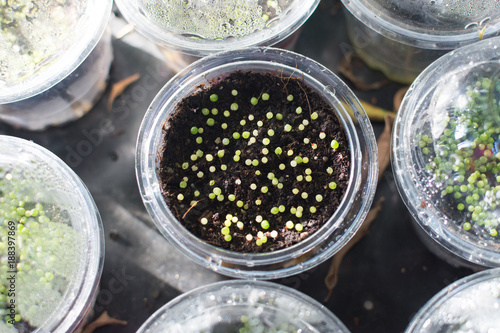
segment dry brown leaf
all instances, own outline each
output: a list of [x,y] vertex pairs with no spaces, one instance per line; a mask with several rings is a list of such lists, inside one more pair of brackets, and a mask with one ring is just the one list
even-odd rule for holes
[[391,135],[394,121],[394,117],[390,115],[386,115],[384,119],[385,123],[385,127],[383,133],[379,137],[377,141],[378,153],[379,171],[378,180],[379,182],[385,170],[388,166],[390,162]]
[[324,282],[328,290],[328,294],[324,301],[326,302],[329,300],[338,281],[338,275],[340,266],[342,262],[343,258],[356,243],[357,243],[368,233],[370,224],[374,221],[382,207],[382,203],[384,202],[385,198],[381,197],[374,207],[369,211],[365,220],[360,228],[353,237],[340,251],[336,253],[332,259],[328,274],[325,278]]
[[409,85],[408,87],[404,87],[398,90],[395,94],[393,98],[393,107],[395,112],[397,112],[399,109],[403,99],[405,95],[409,88]]
[[108,325],[120,325],[125,326],[128,324],[127,321],[124,321],[120,320],[110,317],[106,311],[99,316],[99,318],[92,322],[86,325],[83,330],[82,333],[90,333],[94,332],[97,328]]
[[360,100],[360,103],[365,111],[367,115],[372,122],[379,121],[384,121],[386,116],[388,115],[394,118],[398,115],[394,112],[389,111],[362,100]]
[[339,72],[351,81],[355,85],[357,89],[364,91],[375,90],[380,88],[388,84],[390,82],[386,79],[383,80],[371,83],[366,83],[363,78],[357,76],[354,72],[352,64],[352,59],[354,54],[352,52],[345,55],[341,62],[339,66]]
[[128,86],[136,81],[140,78],[140,74],[136,73],[112,85],[111,91],[108,100],[107,106],[107,110],[110,111],[112,107],[114,100],[123,93]]

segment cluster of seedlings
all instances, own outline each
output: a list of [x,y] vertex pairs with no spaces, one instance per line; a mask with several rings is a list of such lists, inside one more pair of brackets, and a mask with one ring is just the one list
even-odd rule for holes
[[234,72],[182,100],[165,124],[163,141],[160,151],[159,175],[163,196],[176,218],[195,235],[211,244],[238,252],[262,252],[275,250],[296,244],[322,227],[332,216],[341,202],[349,181],[351,157],[347,137],[331,105],[299,79],[270,73]]
[[500,81],[494,81],[488,78],[479,78],[473,86],[468,87],[465,97],[467,100],[466,107],[456,107],[446,121],[446,125],[441,135],[435,141],[430,135],[423,135],[418,138],[421,151],[428,159],[426,169],[436,183],[443,199],[447,198],[446,204],[452,205],[447,209],[464,230],[473,232],[479,235],[496,238],[500,236],[500,215],[498,211],[500,207],[500,107],[495,97],[500,93]]
[[0,332],[31,332],[44,323],[57,308],[66,292],[72,277],[78,269],[82,242],[81,236],[69,224],[69,216],[58,206],[43,202],[43,195],[36,193],[36,185],[27,174],[0,168],[0,272]]

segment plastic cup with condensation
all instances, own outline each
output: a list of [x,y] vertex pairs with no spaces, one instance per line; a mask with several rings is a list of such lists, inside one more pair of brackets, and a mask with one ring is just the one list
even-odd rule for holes
[[246,1],[230,0],[207,1],[203,0],[186,0],[182,1],[172,0],[117,0],[117,5],[126,20],[132,24],[136,30],[160,46],[194,56],[200,57],[218,52],[255,46],[268,46],[275,45],[294,33],[307,19],[317,7],[319,0],[250,0]]
[[[274,279],[299,273],[311,268],[326,260],[341,249],[351,238],[361,225],[371,205],[375,191],[378,171],[378,159],[376,143],[370,122],[356,97],[340,79],[323,66],[306,57],[284,50],[269,48],[252,48],[226,52],[207,57],[192,64],[169,81],[157,95],[148,110],[141,125],[138,137],[136,157],[136,173],[142,198],[151,217],[164,236],[195,262],[222,274],[243,278]],[[207,243],[194,236],[175,218],[162,196],[158,176],[159,160],[158,155],[162,140],[164,123],[175,110],[176,105],[185,97],[195,92],[200,85],[209,85],[218,78],[238,70],[268,73],[281,73],[285,76],[294,76],[317,92],[331,105],[346,132],[352,153],[351,157],[350,184],[338,209],[323,227],[303,241],[286,249],[265,253],[242,253],[225,250]],[[351,119],[350,114],[356,115]]]
[[42,130],[50,126],[60,125],[79,118],[89,111],[105,90],[109,70],[112,59],[111,37],[106,28],[112,5],[112,0],[70,0],[62,2],[58,1],[43,6],[34,1],[22,6],[6,4],[1,6],[2,19],[11,23],[3,25],[0,34],[0,56],[2,60],[0,76],[0,120],[13,126],[33,130]]
[[166,332],[173,333],[230,332],[255,332],[312,333],[348,333],[349,331],[340,320],[316,300],[291,288],[274,283],[253,281],[234,280],[219,282],[198,288],[182,295],[172,300],[157,311],[139,328],[138,333]]
[[500,3],[496,1],[483,0],[477,1],[469,1],[455,0],[451,1],[437,0],[421,0],[417,1],[403,0],[342,0],[346,9],[347,31],[354,50],[370,67],[380,70],[390,79],[408,84],[412,82],[421,71],[433,61],[453,49],[490,37],[498,35],[500,31]]
[[392,164],[399,193],[412,215],[419,234],[429,249],[453,265],[473,267],[500,267],[500,182],[498,166],[500,166],[499,142],[500,130],[500,108],[498,102],[500,98],[500,36],[454,50],[433,63],[419,75],[404,98],[394,124],[392,140]]
[[[44,148],[30,141],[8,136],[0,136],[0,220],[2,224],[2,234],[14,233],[9,240],[15,242],[15,268],[3,264],[1,274],[4,286],[8,277],[15,276],[9,280],[8,288],[14,290],[15,296],[4,294],[11,305],[14,299],[15,314],[20,315],[20,321],[13,327],[7,327],[10,313],[4,313],[0,319],[0,332],[12,332],[25,331],[28,327],[35,332],[73,332],[82,326],[87,315],[92,311],[98,290],[104,259],[104,237],[101,219],[96,206],[86,186],[70,168],[56,156]],[[28,216],[22,221],[11,213],[5,212],[6,206],[18,205],[18,201],[23,201],[23,209],[30,213],[20,212]],[[1,247],[0,254],[3,260],[7,261],[7,247]],[[26,230],[29,230],[29,237],[25,237]],[[34,204],[40,203],[43,208]]]
[[446,287],[425,304],[412,320],[405,332],[410,333],[452,332],[463,333],[467,332],[484,333],[492,333],[498,332],[500,325],[500,269],[496,268],[476,273],[457,281]]

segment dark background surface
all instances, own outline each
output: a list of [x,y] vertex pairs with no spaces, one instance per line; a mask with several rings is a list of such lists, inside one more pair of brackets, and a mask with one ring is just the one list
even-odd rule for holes
[[[110,85],[135,73],[141,73],[141,78],[127,89],[115,102],[111,110],[105,109],[110,88],[93,110],[76,122],[39,133],[17,130],[0,123],[0,133],[29,139],[49,149],[69,164],[88,186],[102,215],[106,241],[106,255],[100,290],[95,307],[96,316],[106,310],[113,317],[128,321],[128,326],[105,326],[95,332],[135,332],[151,314],[175,296],[199,286],[227,278],[196,265],[169,244],[156,229],[142,203],[135,178],[135,147],[138,129],[143,116],[153,98],[160,89],[174,74],[162,61],[122,40],[113,40],[114,58],[110,78]],[[454,268],[437,258],[426,249],[416,236],[410,215],[400,198],[389,166],[378,186],[375,202],[381,197],[385,197],[382,210],[372,225],[369,233],[345,257],[340,270],[339,281],[330,300],[324,304],[324,299],[328,293],[324,280],[330,265],[330,261],[299,275],[276,281],[304,292],[325,305],[353,332],[403,332],[413,316],[433,295],[453,281],[472,273],[471,270]],[[338,2],[323,0],[318,9],[304,25],[295,50],[321,63],[338,74],[339,65],[350,49],[345,32],[343,15]],[[360,91],[346,78],[341,76],[359,97],[388,109],[392,109],[392,97],[402,85],[388,84],[377,90]],[[375,135],[379,136],[383,129],[383,123],[374,123]],[[370,79],[378,80],[382,77],[380,73],[368,71]]]

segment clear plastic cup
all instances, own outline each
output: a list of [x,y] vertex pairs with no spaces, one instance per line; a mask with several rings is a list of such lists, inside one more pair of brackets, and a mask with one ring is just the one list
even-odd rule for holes
[[[0,286],[0,297],[2,301],[0,305],[0,332],[72,332],[81,326],[84,320],[93,307],[103,266],[104,256],[104,235],[99,212],[89,192],[83,183],[70,168],[51,152],[29,141],[7,136],[0,136],[0,219],[2,238],[0,246]],[[14,327],[7,325],[14,323]]]
[[[142,122],[138,137],[136,160],[136,173],[142,198],[151,217],[164,236],[195,262],[225,275],[244,278],[272,279],[291,275],[304,271],[321,263],[338,251],[348,242],[361,225],[372,203],[375,190],[378,168],[376,142],[370,122],[356,97],[340,79],[323,66],[303,56],[287,51],[270,48],[252,48],[244,50],[231,51],[205,58],[192,64],[169,81],[154,99]],[[272,252],[262,253],[244,253],[231,251],[211,245],[194,236],[176,219],[165,202],[160,188],[158,175],[159,161],[158,153],[162,142],[164,124],[182,99],[196,91],[200,85],[208,85],[227,74],[236,71],[251,71],[265,73],[282,73],[283,77],[293,76],[321,95],[332,107],[345,130],[351,149],[351,168],[349,186],[338,209],[324,226],[304,240],[290,247]]]
[[219,0],[215,1],[197,0],[185,0],[181,1],[173,0],[162,1],[158,0],[117,0],[117,5],[126,20],[133,24],[136,30],[157,44],[161,46],[194,56],[205,56],[216,52],[255,46],[266,46],[275,45],[294,33],[312,13],[318,4],[320,0]]
[[301,333],[345,333],[349,332],[342,322],[317,301],[293,289],[275,283],[252,281],[234,280],[219,282],[198,288],[182,295],[167,303],[145,322],[137,332],[142,333],[158,332],[181,333],[218,332],[238,332],[255,333],[260,332]]
[[452,51],[429,66],[415,81],[404,98],[395,121],[392,142],[392,163],[399,192],[415,220],[419,233],[428,247],[450,263],[457,266],[470,266],[495,267],[500,266],[500,181],[499,174],[500,158],[498,140],[500,136],[500,122],[498,102],[500,98],[500,46],[500,38],[496,37]]
[[499,332],[500,326],[500,268],[485,271],[471,275],[456,282],[445,288],[433,297],[415,316],[405,332],[407,333],[446,332],[464,333],[468,332],[483,333],[494,333]]
[[500,4],[495,1],[484,0],[471,2],[461,1],[425,0],[418,1],[402,0],[341,0],[346,8],[347,30],[352,45],[355,51],[370,67],[380,70],[390,79],[408,84],[412,82],[419,73],[433,61],[451,50],[477,41],[481,39],[498,35],[500,31]]
[[52,2],[48,5],[35,2],[5,4],[1,6],[3,20],[11,22],[4,25],[0,34],[0,56],[2,60],[0,76],[0,120],[13,126],[33,130],[43,130],[49,126],[60,125],[79,118],[89,111],[104,91],[112,58],[111,37],[110,33],[106,28],[111,10],[112,0],[72,0],[63,2]]

